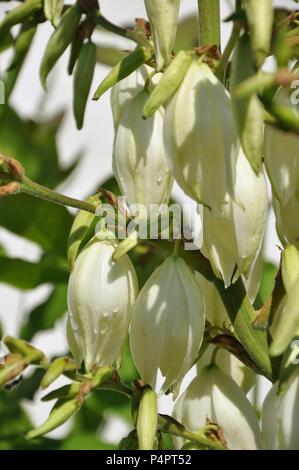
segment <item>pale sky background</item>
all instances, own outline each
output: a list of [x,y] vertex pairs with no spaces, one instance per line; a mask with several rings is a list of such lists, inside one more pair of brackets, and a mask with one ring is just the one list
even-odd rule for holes
[[[98,102],[89,102],[87,109],[83,131],[76,130],[71,108],[72,98],[72,80],[66,73],[68,53],[64,54],[49,77],[49,94],[45,96],[41,87],[38,74],[40,64],[47,40],[52,31],[50,24],[42,24],[39,28],[29,55],[23,68],[21,77],[13,93],[11,103],[21,115],[27,118],[48,118],[54,115],[60,110],[67,110],[65,119],[58,136],[58,140],[61,162],[67,164],[81,149],[84,153],[84,158],[76,172],[59,190],[69,195],[80,198],[90,194],[99,180],[104,180],[112,174],[111,163],[113,132],[113,126],[109,103],[109,93],[105,94]],[[41,302],[50,289],[46,284],[29,293],[25,293],[13,288],[0,284],[0,318],[6,334],[17,335],[19,326],[23,321],[24,317],[33,307]],[[102,13],[109,19],[118,24],[131,23],[135,17],[146,17],[143,0],[100,0]],[[67,349],[65,334],[65,319],[57,322],[55,329],[48,332],[40,333],[33,338],[33,344],[41,349],[48,355],[64,354]],[[0,228],[0,245],[4,245],[10,255],[34,261],[39,258],[39,249],[34,243],[26,242]],[[278,241],[275,230],[273,213],[271,211],[265,242],[265,258],[278,263],[279,256]],[[129,431],[127,424],[117,418],[113,418],[104,432],[105,438],[111,442],[116,443]],[[38,400],[45,393],[37,393],[35,406],[27,405],[35,424],[40,424],[48,415],[53,403],[42,403]],[[97,33],[97,44],[113,44],[122,49],[134,48],[134,44],[127,40],[111,34]],[[182,18],[195,11],[198,0],[181,0],[180,16]],[[93,91],[109,69],[102,65],[97,65],[92,88]],[[160,412],[171,413],[172,401],[164,396],[159,402]],[[224,19],[230,12],[233,4],[233,0],[221,0],[222,15]],[[224,47],[231,29],[231,23],[222,23],[222,42]],[[66,424],[48,435],[52,437],[62,436],[70,424]],[[0,56],[0,71],[4,71],[9,59],[9,53]],[[294,8],[294,2],[290,0],[275,1],[276,6]],[[0,19],[6,10],[14,6],[16,1],[0,4]],[[175,186],[174,195],[184,203],[190,200]],[[269,386],[264,380],[260,397],[261,402]],[[54,389],[65,382],[65,378],[55,382]],[[193,374],[192,372],[185,381],[185,385],[189,382]]]

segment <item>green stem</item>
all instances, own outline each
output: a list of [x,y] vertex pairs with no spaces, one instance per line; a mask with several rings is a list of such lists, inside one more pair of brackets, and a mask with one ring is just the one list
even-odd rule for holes
[[198,444],[202,447],[206,449],[213,450],[227,450],[219,441],[215,441],[206,437],[203,433],[199,434],[194,433],[190,431],[185,428],[179,423],[172,419],[167,416],[159,415],[158,420],[158,426],[162,432],[170,434],[175,436],[180,437]]
[[45,187],[35,182],[24,176],[21,183],[21,192],[28,194],[32,196],[40,198],[56,204],[63,205],[80,209],[91,213],[95,213],[95,206],[89,203],[73,198],[63,195],[55,191]]
[[95,12],[93,15],[93,21],[95,25],[100,26],[106,30],[125,38],[131,40],[140,45],[143,45],[147,47],[151,46],[151,45],[144,35],[142,35],[136,31],[131,29],[123,28],[111,22],[107,19],[99,12]]
[[219,0],[198,0],[199,22],[199,46],[212,45],[217,45],[220,50],[221,45],[220,26],[220,4]]
[[237,41],[238,40],[241,28],[240,24],[238,22],[234,22],[234,23],[230,37],[219,62],[218,66],[216,70],[216,75],[223,83],[225,78],[225,74],[230,57]]

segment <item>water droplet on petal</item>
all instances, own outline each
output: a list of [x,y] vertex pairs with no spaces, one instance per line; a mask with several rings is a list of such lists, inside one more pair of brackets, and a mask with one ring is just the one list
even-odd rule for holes
[[102,335],[106,333],[107,331],[107,326],[105,325],[103,325],[100,330],[100,331]]

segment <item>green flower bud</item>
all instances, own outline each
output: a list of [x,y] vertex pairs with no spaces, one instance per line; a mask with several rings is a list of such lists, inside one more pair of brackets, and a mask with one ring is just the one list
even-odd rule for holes
[[164,135],[166,154],[169,165],[176,181],[186,194],[198,202],[202,203],[216,212],[220,211],[225,199],[227,192],[233,197],[233,187],[235,179],[235,169],[239,148],[239,143],[229,95],[225,88],[215,76],[209,67],[204,63],[198,61],[192,63],[188,70],[180,87],[167,106],[164,121]]
[[234,55],[231,80],[231,92],[233,108],[240,139],[244,152],[250,163],[254,171],[258,174],[261,168],[264,143],[264,112],[260,101],[255,93],[240,99],[235,95],[234,91],[240,83],[255,75],[256,71],[253,62],[248,35],[244,34],[239,40],[236,51]]
[[112,236],[98,234],[88,244],[76,259],[73,270],[70,277],[68,291],[69,318],[68,323],[68,341],[75,359],[79,365],[83,358],[87,372],[91,369],[93,365],[102,366],[111,366],[120,354],[126,337],[131,316],[131,312],[137,293],[137,280],[134,268],[127,255],[122,256],[119,260],[113,262],[112,257],[118,241]]
[[45,87],[47,77],[50,72],[58,60],[69,45],[73,38],[81,17],[82,10],[76,3],[66,11],[62,17],[58,27],[51,36],[46,48],[42,61],[40,69],[40,77],[42,85]]
[[294,245],[299,250],[299,228],[298,219],[299,203],[297,194],[293,194],[287,203],[279,202],[277,198],[273,194],[273,198],[272,202],[276,218],[276,229],[280,240],[283,246],[290,244]]
[[251,46],[256,59],[257,65],[261,66],[270,51],[272,33],[273,17],[273,4],[272,0],[244,0],[244,4],[251,35]]
[[205,320],[203,298],[199,287],[193,274],[182,258],[169,257],[152,274],[141,291],[134,306],[130,334],[131,350],[134,361],[142,379],[154,389],[156,385],[157,376],[159,369],[163,377],[162,392],[167,391],[170,387],[178,385],[192,365],[198,353],[203,337]]
[[27,433],[25,437],[28,439],[33,439],[46,434],[55,429],[63,424],[80,409],[81,405],[80,401],[76,399],[70,400],[59,400],[57,401],[48,418],[43,424],[36,429],[32,430]]
[[137,422],[137,433],[139,446],[139,450],[153,450],[156,437],[158,416],[157,405],[157,400],[156,393],[150,387],[146,386],[142,391],[142,395],[140,401]]
[[282,253],[282,266],[281,264],[283,282],[286,292],[289,293],[294,285],[296,281],[299,277],[299,252],[294,245],[288,245]]
[[73,106],[74,114],[78,130],[82,128],[83,124],[86,106],[89,93],[93,77],[96,63],[96,46],[92,42],[88,41],[87,43],[83,45],[80,51],[74,79],[74,91]]
[[95,93],[92,100],[98,100],[106,91],[112,87],[117,83],[127,77],[140,67],[151,58],[153,52],[143,47],[138,47],[135,51],[130,54],[117,64],[109,73],[100,84]]
[[155,47],[155,52],[158,69],[161,70],[163,66],[168,65],[175,40],[179,13],[180,0],[145,0],[145,5],[150,23]]
[[[265,135],[265,162],[266,168],[272,187],[274,195],[284,209],[292,205],[291,200],[297,193],[299,189],[299,137],[292,133],[281,130],[270,126],[266,126]],[[293,104],[287,88],[280,88],[274,98],[274,104],[279,105],[289,108],[293,113],[298,114],[298,106]]]
[[185,51],[180,51],[178,54],[167,68],[159,82],[151,94],[144,107],[143,114],[145,118],[152,116],[154,112],[155,112],[169,100],[177,90],[181,83],[192,61],[192,56],[189,52]]
[[[243,393],[233,380],[216,365],[211,365],[201,370],[199,374],[191,383],[175,404],[173,417],[180,422],[188,429],[195,432],[206,425],[207,419],[216,424],[222,429],[227,446],[230,450],[255,450],[263,448],[262,438],[257,419],[253,408]],[[177,447],[181,447],[183,443],[182,439],[176,437],[175,442]]]
[[150,204],[158,204],[167,203],[171,193],[172,185],[173,181],[165,159],[165,150],[163,140],[163,110],[159,109],[151,118],[144,120],[142,116],[144,105],[148,98],[148,93],[144,91],[138,94],[130,103],[127,107],[127,111],[123,115],[116,131],[113,156],[113,170],[123,194],[127,199],[128,205],[135,204],[143,204],[149,212]]
[[21,4],[7,13],[3,20],[0,24],[0,43],[4,38],[8,32],[13,26],[24,22],[24,21],[42,8],[42,0],[26,0]]
[[53,25],[55,27],[57,27],[59,23],[60,17],[62,13],[64,4],[64,0],[44,0],[44,11],[46,19],[50,21]]

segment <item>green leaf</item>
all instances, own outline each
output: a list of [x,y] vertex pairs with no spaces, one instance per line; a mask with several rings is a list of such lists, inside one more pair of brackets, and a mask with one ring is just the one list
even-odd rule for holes
[[4,256],[0,256],[0,282],[2,282],[24,290],[34,288],[45,283],[67,282],[68,277],[68,273],[67,271],[50,264],[48,260],[44,261],[42,258],[39,263],[34,263],[17,258],[9,258]]
[[0,111],[0,153],[9,157],[18,160],[23,166],[28,177],[33,180],[50,187],[55,187],[60,184],[73,168],[73,163],[70,168],[62,170],[59,165],[58,153],[56,142],[56,134],[62,122],[63,114],[59,114],[48,122],[40,123],[21,119],[14,110],[7,106],[1,106]]
[[50,329],[55,325],[56,321],[64,315],[67,310],[67,284],[60,284],[55,286],[48,298],[41,304],[36,307],[31,313],[26,323],[22,326],[20,336],[24,339],[28,341],[38,332]]
[[1,200],[0,201],[1,225],[12,232],[38,244],[46,251],[65,256],[68,237],[72,225],[73,217],[65,208],[27,195],[19,194],[21,195],[11,196]]

